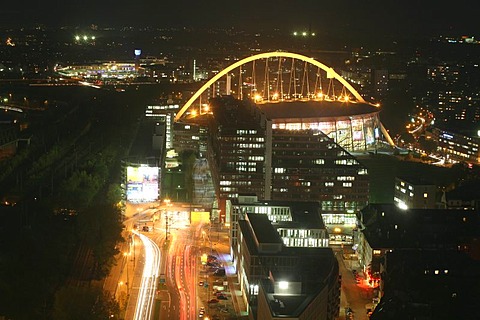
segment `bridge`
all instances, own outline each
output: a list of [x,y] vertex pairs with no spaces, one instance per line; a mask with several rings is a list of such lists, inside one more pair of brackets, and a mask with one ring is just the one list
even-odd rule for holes
[[[181,121],[210,113],[208,100],[218,95],[231,95],[241,100],[249,99],[258,104],[270,104],[299,101],[304,102],[318,102],[323,105],[331,103],[333,105],[353,105],[357,104],[368,105],[379,108],[379,104],[369,103],[358,93],[354,87],[330,67],[312,58],[300,54],[282,51],[276,51],[253,55],[237,61],[224,69],[211,78],[197,91],[193,95],[177,113],[175,121]],[[394,143],[384,126],[380,125],[383,136],[390,145],[394,147]]]

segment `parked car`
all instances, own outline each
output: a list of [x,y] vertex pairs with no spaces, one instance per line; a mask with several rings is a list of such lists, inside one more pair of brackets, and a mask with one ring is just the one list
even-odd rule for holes
[[207,302],[210,304],[217,303],[220,301],[218,299],[212,298],[214,299],[211,299]]

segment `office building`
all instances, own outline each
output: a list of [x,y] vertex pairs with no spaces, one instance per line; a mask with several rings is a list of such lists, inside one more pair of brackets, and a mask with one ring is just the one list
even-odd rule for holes
[[336,319],[339,313],[340,295],[340,287],[338,263],[331,248],[309,248],[287,247],[266,214],[258,214],[248,213],[245,220],[238,221],[239,229],[238,258],[236,262],[238,279],[242,290],[242,295],[248,307],[249,319],[275,319],[279,318],[298,319]]
[[[355,213],[368,203],[369,183],[367,169],[350,153],[317,127],[313,128],[295,124],[303,121],[296,119],[286,118],[287,106],[278,105],[281,116],[272,121],[264,111],[249,101],[241,101],[228,96],[212,99],[210,103],[212,113],[209,123],[209,157],[214,183],[220,198],[235,199],[241,194],[254,194],[260,199],[270,200],[315,201],[319,202],[322,216],[325,223],[346,224],[355,224]],[[351,135],[341,131],[337,136],[347,139]],[[305,112],[314,114],[315,110],[307,106]],[[274,109],[267,112],[272,118]]]

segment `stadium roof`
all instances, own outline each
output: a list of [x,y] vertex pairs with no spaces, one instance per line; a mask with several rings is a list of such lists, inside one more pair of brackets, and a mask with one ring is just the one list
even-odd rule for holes
[[327,120],[324,118],[338,118],[363,115],[378,113],[380,109],[371,104],[354,102],[328,101],[310,101],[275,102],[273,103],[263,103],[257,104],[258,108],[262,110],[266,114],[267,118],[274,120],[277,119],[283,119],[320,118],[318,119]]

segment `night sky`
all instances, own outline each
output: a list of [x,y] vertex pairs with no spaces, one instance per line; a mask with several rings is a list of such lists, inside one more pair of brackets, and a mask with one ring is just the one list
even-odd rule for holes
[[95,24],[102,26],[184,26],[201,27],[205,26],[236,27],[247,29],[291,28],[306,28],[310,27],[318,32],[325,30],[336,30],[340,34],[356,34],[364,36],[380,36],[384,34],[409,34],[414,35],[419,33],[456,34],[476,35],[480,33],[480,25],[476,16],[478,6],[475,1],[458,0],[449,2],[434,0],[332,0],[328,1],[318,0],[240,0],[236,1],[220,0],[177,0],[173,1],[157,0],[54,0],[32,1],[3,1],[0,8],[2,15],[1,26],[41,23],[53,26],[64,25],[85,25]]

